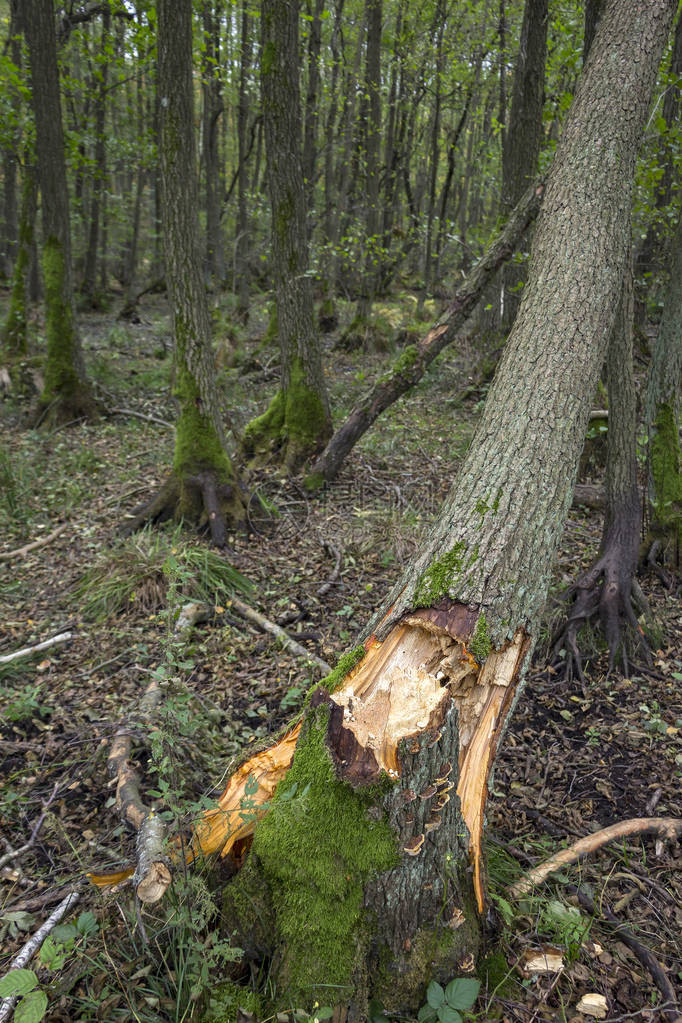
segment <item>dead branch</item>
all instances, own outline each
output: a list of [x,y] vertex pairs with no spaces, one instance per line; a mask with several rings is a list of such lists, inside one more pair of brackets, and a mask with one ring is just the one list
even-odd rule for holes
[[[61,920],[73,905],[77,903],[80,898],[80,892],[74,889],[70,891],[45,922],[24,945],[11,962],[9,972],[15,969],[21,969],[25,968],[42,945],[46,937]],[[13,996],[0,1001],[0,1023],[9,1019],[18,1000],[18,996]]]
[[[143,802],[140,793],[140,778],[130,761],[132,746],[132,729],[127,725],[122,725],[115,733],[107,761],[107,772],[116,783],[116,803],[122,820],[134,828],[137,833],[137,865],[133,879],[139,899],[144,902],[154,902],[161,898],[171,881],[168,859],[164,851],[165,828],[159,817]],[[147,687],[140,703],[140,712],[145,719],[149,719],[161,700],[162,691],[155,676]]]
[[275,623],[268,619],[258,611],[243,602],[235,597],[231,597],[229,604],[239,615],[256,625],[260,629],[277,638],[286,650],[305,661],[315,664],[326,675],[330,674],[332,670],[330,665],[295,641],[288,633]]
[[0,561],[9,561],[21,557],[34,550],[47,545],[56,538],[68,528],[69,523],[65,522],[48,535],[37,540],[31,542],[20,548],[7,552],[0,553]]
[[341,551],[330,542],[326,540],[323,543],[323,547],[326,552],[335,557],[335,563],[333,571],[327,581],[318,588],[317,595],[322,596],[328,592],[338,579],[341,562]]
[[637,940],[629,929],[625,927],[601,900],[598,906],[590,896],[580,887],[568,885],[566,890],[575,895],[580,903],[593,917],[600,918],[615,931],[617,938],[633,952],[651,976],[664,999],[664,1004],[657,1006],[657,1011],[664,1013],[670,1023],[681,1023],[682,1017],[679,1013],[677,997],[665,970],[651,952]]
[[44,641],[34,646],[20,649],[11,654],[0,656],[0,664],[5,664],[51,647],[57,644],[63,643],[72,638],[72,632],[66,632]]
[[33,828],[28,841],[22,846],[15,850],[10,848],[4,855],[0,857],[0,868],[10,861],[18,858],[31,849],[36,841],[41,829],[49,807],[58,792],[59,786],[56,782],[49,798],[43,805],[42,811],[38,820]]
[[644,834],[654,834],[658,836],[657,855],[663,842],[679,838],[682,833],[682,818],[634,818],[610,826],[581,839],[533,869],[508,889],[508,894],[511,899],[518,899],[545,881],[549,875],[563,867],[576,862],[581,858],[597,851],[605,845],[615,840],[630,836]]
[[174,428],[173,424],[168,421],[156,416],[146,415],[131,409],[115,407],[108,410],[109,414],[116,415],[124,415],[138,418],[142,420],[160,425],[170,429]]

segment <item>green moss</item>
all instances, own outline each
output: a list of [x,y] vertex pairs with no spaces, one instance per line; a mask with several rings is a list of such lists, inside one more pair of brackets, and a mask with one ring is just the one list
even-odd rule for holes
[[658,409],[650,449],[651,475],[654,487],[654,512],[657,525],[664,533],[675,535],[678,539],[682,539],[682,463],[677,422],[674,409],[670,404],[662,404]]
[[510,994],[517,986],[514,982],[513,974],[503,952],[499,949],[492,951],[482,959],[477,971],[489,993],[495,992],[500,995]]
[[277,391],[266,411],[248,424],[244,432],[242,442],[245,457],[250,458],[266,457],[281,439],[283,433],[285,405],[283,391]]
[[407,372],[414,366],[417,360],[418,350],[416,345],[408,345],[404,350],[394,364],[392,370],[392,374],[397,375]]
[[240,1009],[259,1018],[261,1014],[261,1000],[252,990],[232,982],[228,981],[216,986],[211,993],[209,1007],[202,1017],[202,1023],[237,1023]]
[[306,445],[312,444],[318,445],[320,437],[326,436],[328,422],[323,403],[319,395],[307,385],[301,361],[296,358],[291,365],[289,384],[286,392],[285,427],[288,439],[294,438]]
[[275,44],[271,39],[264,44],[261,59],[261,73],[264,75],[268,75],[272,73],[275,68],[276,60],[276,49]]
[[477,620],[473,636],[469,647],[471,652],[480,665],[484,663],[491,651],[492,647],[485,615],[482,611]]
[[45,288],[47,359],[45,370],[45,385],[40,404],[48,405],[57,397],[61,398],[75,396],[82,386],[75,365],[75,328],[72,306],[66,294],[66,269],[61,243],[52,235],[45,241],[42,258]]
[[232,466],[209,417],[201,411],[201,400],[196,382],[184,365],[180,364],[177,369],[174,393],[180,404],[181,411],[176,427],[174,459],[174,472],[181,479],[205,469],[209,469],[216,473],[220,482],[228,482],[234,478]]
[[364,645],[359,645],[341,656],[331,673],[310,689],[306,697],[306,706],[309,705],[311,697],[313,692],[320,687],[324,688],[330,693],[334,692],[342,683],[351,670],[361,661],[366,652]]
[[282,987],[281,1003],[307,1004],[318,997],[326,1004],[344,1001],[352,989],[354,969],[369,936],[370,924],[363,909],[363,888],[370,875],[390,869],[398,862],[395,837],[386,819],[373,820],[367,812],[377,802],[377,791],[357,792],[337,779],[325,742],[329,709],[323,706],[308,715],[291,768],[274,795],[270,812],[257,827],[252,851],[267,882],[276,922],[276,932],[282,955],[279,981]]
[[452,549],[439,558],[434,560],[419,579],[415,592],[414,601],[415,606],[428,607],[447,594],[454,580],[464,570],[467,551],[467,544],[459,540]]

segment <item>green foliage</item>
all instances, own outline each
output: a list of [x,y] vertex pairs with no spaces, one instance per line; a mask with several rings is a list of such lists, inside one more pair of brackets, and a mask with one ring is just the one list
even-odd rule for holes
[[426,1003],[419,1011],[418,1020],[423,1023],[462,1023],[461,1011],[469,1010],[475,1002],[480,988],[480,981],[472,978],[457,978],[450,981],[445,989],[436,981],[432,981],[428,986]]
[[49,716],[52,712],[52,708],[42,703],[38,699],[41,687],[37,685],[27,685],[22,689],[6,689],[3,695],[3,706],[0,712],[0,719],[15,722],[32,721],[36,716]]
[[182,575],[181,593],[184,599],[218,603],[227,601],[233,592],[251,593],[251,584],[219,553],[205,547],[184,542],[181,538],[181,526],[169,531],[146,529],[124,540],[110,550],[99,563],[87,571],[77,585],[76,592],[82,600],[82,611],[86,617],[100,620],[129,608],[149,612],[156,611],[165,605],[169,580],[180,571]]
[[4,445],[0,445],[0,523],[4,517],[6,522],[26,527],[31,517],[30,504],[30,488],[33,481],[33,473],[29,462],[21,455],[12,455]]

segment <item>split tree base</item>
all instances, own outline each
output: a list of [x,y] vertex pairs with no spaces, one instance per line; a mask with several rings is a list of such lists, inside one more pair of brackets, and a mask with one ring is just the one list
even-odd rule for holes
[[167,479],[155,497],[135,510],[121,528],[122,535],[129,535],[148,524],[157,524],[174,518],[197,523],[200,528],[209,529],[213,545],[219,548],[226,547],[228,530],[241,527],[246,519],[245,503],[237,483],[220,483],[214,474],[206,469],[193,476],[189,476],[182,480],[174,474]]

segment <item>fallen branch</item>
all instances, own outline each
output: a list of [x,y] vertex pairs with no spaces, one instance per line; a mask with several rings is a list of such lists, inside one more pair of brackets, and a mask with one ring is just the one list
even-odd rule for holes
[[125,415],[141,419],[142,420],[160,425],[170,429],[174,428],[172,423],[159,417],[147,415],[128,408],[117,408],[108,409],[109,414]]
[[341,562],[341,550],[325,539],[323,543],[324,550],[335,557],[335,563],[334,568],[328,580],[317,589],[317,596],[323,596],[328,592],[338,579]]
[[7,561],[22,557],[26,554],[34,550],[47,545],[51,542],[68,528],[69,523],[65,522],[48,535],[37,540],[31,542],[20,548],[7,552],[0,553],[0,561]]
[[268,633],[277,638],[283,647],[291,653],[304,660],[315,664],[326,675],[330,674],[332,670],[330,665],[295,641],[286,631],[256,610],[235,597],[231,597],[228,605],[244,618],[258,626],[263,631]]
[[[171,874],[167,857],[164,850],[165,828],[159,817],[141,799],[139,775],[130,762],[132,746],[132,729],[127,725],[122,725],[115,733],[107,761],[107,772],[116,783],[116,803],[122,820],[134,828],[137,833],[137,864],[133,879],[138,897],[143,902],[154,902],[161,898],[171,881]],[[141,701],[140,710],[143,718],[149,718],[159,704],[163,692],[155,676],[147,687]]]
[[656,1007],[657,1011],[664,1013],[671,1023],[681,1023],[682,1017],[679,1012],[677,997],[665,970],[651,952],[635,938],[631,931],[623,925],[609,908],[600,900],[599,906],[581,887],[568,885],[566,890],[577,897],[579,902],[591,916],[602,919],[608,926],[612,928],[621,942],[632,951],[651,976],[664,999],[664,1004]]
[[508,889],[508,894],[511,899],[518,899],[545,881],[549,875],[565,866],[577,862],[580,858],[595,852],[612,841],[635,835],[656,834],[658,838],[656,853],[660,854],[662,842],[679,838],[682,833],[682,818],[634,818],[610,826],[579,840],[538,866],[534,868]]
[[[77,903],[80,898],[80,892],[74,889],[70,891],[45,922],[24,945],[11,962],[9,971],[26,968],[28,964],[41,947],[46,937],[61,920],[73,905]],[[18,1000],[19,996],[13,996],[0,1001],[0,1023],[9,1019]]]
[[67,632],[58,635],[48,640],[43,641],[35,646],[23,648],[11,654],[0,656],[0,664],[8,663],[67,641],[72,638],[72,632]]

